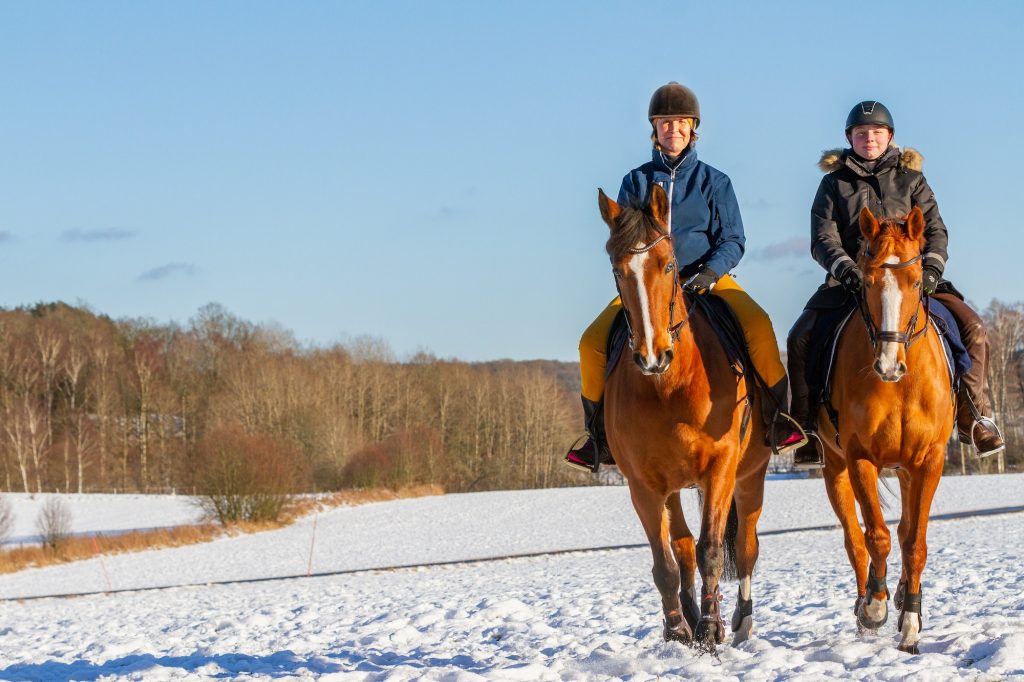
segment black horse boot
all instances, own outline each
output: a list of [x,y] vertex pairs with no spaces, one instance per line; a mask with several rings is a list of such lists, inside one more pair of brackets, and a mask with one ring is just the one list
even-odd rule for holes
[[791,392],[791,406],[790,415],[800,423],[808,437],[808,442],[793,453],[793,469],[798,470],[820,468],[824,466],[823,457],[823,449],[815,428],[816,422],[811,415],[811,400],[806,373],[806,364],[810,337],[816,318],[816,312],[810,309],[805,309],[790,330],[787,340],[787,361]]
[[591,401],[581,396],[584,413],[584,422],[586,434],[574,443],[564,457],[564,462],[571,466],[595,473],[599,470],[601,464],[614,464],[607,442],[604,427],[603,401]]

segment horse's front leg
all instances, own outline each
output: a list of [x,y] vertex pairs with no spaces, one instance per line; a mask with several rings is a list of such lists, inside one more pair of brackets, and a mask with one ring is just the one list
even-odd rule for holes
[[852,459],[850,467],[850,479],[864,519],[866,545],[871,561],[868,572],[865,595],[857,611],[858,622],[862,627],[873,630],[882,626],[887,621],[889,592],[886,583],[887,566],[886,562],[891,546],[890,533],[884,519],[878,497],[877,485],[879,472],[877,466],[868,459],[859,456]]
[[900,611],[898,628],[902,637],[898,649],[915,655],[919,653],[920,630],[924,627],[921,612],[921,577],[927,556],[926,531],[931,504],[940,479],[943,462],[944,446],[939,444],[925,459],[926,464],[911,475],[904,505],[904,516],[901,523],[906,522],[906,530],[900,539],[906,584],[901,583],[902,591],[900,602],[897,607]]
[[675,558],[681,574],[680,597],[683,615],[692,632],[697,626],[700,619],[700,609],[695,591],[696,563],[696,544],[693,536],[686,523],[681,504],[680,492],[669,495],[666,507],[669,517],[672,547]]
[[723,541],[735,485],[735,469],[720,467],[718,471],[708,477],[704,488],[705,496],[701,533],[697,548],[697,562],[702,579],[701,602],[701,620],[695,633],[695,639],[704,648],[712,652],[725,638],[725,624],[721,614],[721,596],[719,586],[725,566],[725,558]]
[[638,482],[629,485],[632,502],[645,531],[652,551],[653,561],[652,572],[655,584],[661,596],[665,623],[663,635],[666,641],[673,640],[689,643],[693,637],[693,632],[682,612],[680,598],[680,575],[668,534],[669,524],[666,515],[666,505],[668,496],[648,489]]
[[825,455],[825,466],[823,474],[827,495],[834,511],[841,524],[844,534],[844,542],[849,562],[855,573],[856,587],[855,611],[859,611],[860,606],[865,597],[868,569],[868,553],[866,547],[864,534],[857,515],[855,497],[845,456],[827,444]]

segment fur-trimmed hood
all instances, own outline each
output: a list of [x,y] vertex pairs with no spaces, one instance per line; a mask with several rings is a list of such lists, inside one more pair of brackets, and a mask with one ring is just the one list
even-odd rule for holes
[[[821,156],[818,165],[822,172],[828,173],[833,172],[843,167],[845,158],[849,151],[848,149],[838,148],[824,151]],[[900,153],[899,166],[911,170],[921,172],[923,167],[923,156],[916,150],[909,147],[904,147]]]

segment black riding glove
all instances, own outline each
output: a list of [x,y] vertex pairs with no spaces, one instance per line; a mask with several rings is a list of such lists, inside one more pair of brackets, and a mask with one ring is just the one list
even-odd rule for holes
[[922,273],[922,288],[925,294],[930,295],[928,296],[935,294],[941,275],[937,269],[929,265],[924,265]]
[[700,295],[704,295],[710,291],[718,280],[719,276],[715,271],[706,266],[701,266],[701,269],[684,283],[683,288],[688,292]]
[[863,274],[857,265],[852,263],[849,263],[837,273],[837,279],[846,291],[851,294],[856,294],[861,290],[863,283]]

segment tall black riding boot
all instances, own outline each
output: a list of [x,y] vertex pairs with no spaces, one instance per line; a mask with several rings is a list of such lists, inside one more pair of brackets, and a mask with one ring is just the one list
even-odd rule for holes
[[565,463],[578,468],[597,473],[601,464],[615,464],[607,444],[604,425],[603,401],[593,401],[581,396],[584,413],[584,424],[586,435],[577,440],[564,457]]
[[817,316],[816,311],[805,308],[790,330],[787,340],[787,367],[790,380],[791,398],[790,414],[803,426],[809,441],[795,452],[793,464],[794,469],[802,469],[819,468],[823,466],[823,452],[816,430],[816,420],[811,413],[811,400],[810,391],[807,381],[806,366],[811,333]]
[[963,301],[952,293],[940,293],[932,297],[947,307],[956,319],[963,343],[967,350],[972,363],[970,370],[961,377],[961,384],[957,397],[957,429],[960,442],[974,445],[979,456],[987,456],[1005,449],[1005,444],[993,420],[987,382],[988,343],[984,324],[979,315]]

